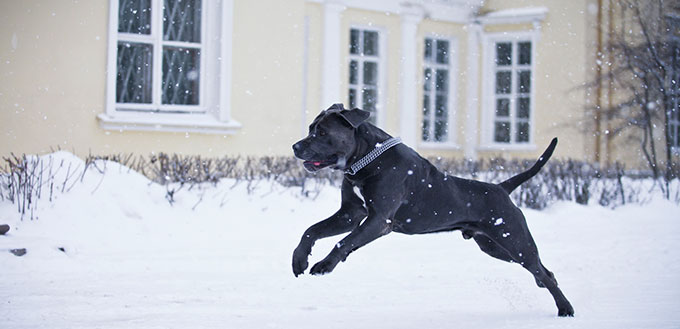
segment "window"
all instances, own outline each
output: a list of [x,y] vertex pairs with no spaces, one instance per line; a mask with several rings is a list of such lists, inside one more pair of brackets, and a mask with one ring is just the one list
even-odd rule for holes
[[229,76],[231,37],[231,0],[214,1],[198,0],[111,0],[111,23],[109,39],[109,67],[107,112],[99,117],[104,128],[141,130],[189,131],[227,133],[240,125],[229,118],[228,110],[230,83]]
[[493,95],[491,108],[493,113],[492,132],[492,142],[507,144],[528,144],[531,140],[531,124],[533,91],[532,80],[533,63],[532,52],[532,42],[528,40],[514,40],[510,41],[492,41],[493,62],[491,71],[493,82],[491,86]]
[[426,38],[424,48],[424,67],[423,90],[423,102],[422,141],[427,142],[436,142],[440,143],[448,141],[449,137],[449,114],[451,109],[449,107],[451,97],[450,92],[450,78],[451,74],[450,59],[450,41],[431,38]]
[[367,111],[371,112],[370,122],[376,124],[379,105],[380,57],[380,36],[379,31],[353,28],[350,31],[349,54],[350,52],[348,104],[351,109],[357,107]]
[[[151,0],[119,0],[116,81],[116,106],[118,110],[145,111],[169,111],[184,112],[200,110],[202,66],[204,60],[201,24],[203,20],[203,8],[201,0],[164,0],[162,8],[152,8]],[[162,22],[162,31],[152,31],[152,20],[160,18]],[[152,17],[157,12],[162,12],[162,16]]]

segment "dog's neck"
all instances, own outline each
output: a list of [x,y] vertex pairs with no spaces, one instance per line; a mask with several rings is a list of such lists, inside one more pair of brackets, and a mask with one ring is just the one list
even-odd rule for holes
[[355,139],[356,143],[354,152],[352,154],[348,159],[346,164],[346,168],[350,168],[351,166],[376,148],[376,145],[383,142],[393,137],[391,136],[379,128],[369,123],[364,123],[355,130]]

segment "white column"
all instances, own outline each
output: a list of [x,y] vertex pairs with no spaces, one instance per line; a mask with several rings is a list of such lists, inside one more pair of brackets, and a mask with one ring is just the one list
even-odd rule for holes
[[321,103],[322,109],[324,109],[335,103],[345,103],[340,97],[340,82],[341,77],[340,70],[342,66],[341,59],[342,50],[340,37],[341,35],[341,14],[346,7],[342,4],[331,1],[324,2],[323,15],[323,28],[322,87]]
[[418,80],[418,51],[417,53],[418,45],[424,41],[417,39],[417,33],[418,25],[424,16],[423,12],[417,7],[402,7],[401,22],[401,56],[400,103],[400,135],[404,143],[414,148],[417,146],[418,140],[417,128],[419,127],[418,120],[419,103],[417,99],[417,93],[419,89]]
[[478,128],[478,123],[480,100],[480,93],[479,88],[480,80],[479,71],[481,54],[480,47],[481,49],[480,39],[482,31],[482,26],[478,23],[472,23],[467,25],[468,31],[468,49],[466,78],[467,82],[467,95],[466,99],[467,103],[464,144],[464,156],[469,159],[477,160],[477,150],[478,142],[481,138],[480,134],[482,130]]
[[219,107],[219,120],[225,122],[231,120],[231,100],[232,78],[232,46],[233,24],[233,0],[223,0],[221,17],[222,21],[221,31],[220,54],[220,70]]

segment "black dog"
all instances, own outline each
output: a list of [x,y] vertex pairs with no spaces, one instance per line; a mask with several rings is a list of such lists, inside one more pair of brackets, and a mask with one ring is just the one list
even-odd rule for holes
[[[316,171],[326,167],[345,171],[341,189],[342,199],[340,210],[330,217],[312,226],[306,230],[293,254],[292,266],[295,276],[302,274],[308,266],[308,256],[316,240],[348,232],[352,232],[341,240],[326,257],[311,268],[310,273],[319,275],[331,272],[340,261],[344,261],[351,252],[392,231],[407,234],[420,234],[446,231],[461,230],[466,239],[473,238],[483,252],[501,260],[518,263],[532,273],[539,287],[546,287],[555,299],[559,316],[573,316],[574,310],[559,288],[553,274],[544,267],[539,257],[537,248],[522,213],[511,201],[509,193],[536,174],[549,159],[557,143],[555,138],[532,168],[499,184],[484,183],[445,175],[413,150],[366,121],[370,113],[359,109],[345,110],[341,104],[335,104],[316,118],[310,126],[309,135],[293,146],[295,156],[303,160],[306,170]],[[354,193],[354,186],[360,190],[363,200]]]

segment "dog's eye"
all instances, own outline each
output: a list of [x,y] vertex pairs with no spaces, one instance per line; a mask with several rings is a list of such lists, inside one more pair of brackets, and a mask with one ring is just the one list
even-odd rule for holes
[[326,131],[322,129],[319,129],[317,132],[318,135],[321,136],[326,136]]

